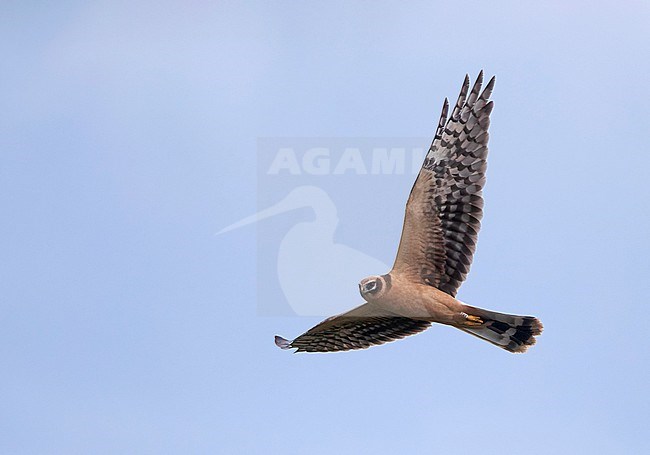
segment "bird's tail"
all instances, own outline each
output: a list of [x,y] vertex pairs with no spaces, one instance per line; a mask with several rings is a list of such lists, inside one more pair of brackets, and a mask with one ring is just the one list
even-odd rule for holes
[[[535,336],[540,335],[543,330],[543,325],[537,318],[530,316],[520,316],[501,313],[465,305],[465,312],[469,315],[468,320],[474,326],[457,326],[462,330],[489,342],[508,351],[516,353],[523,353],[536,342]],[[475,317],[481,318],[476,322]],[[475,322],[471,322],[473,318]]]

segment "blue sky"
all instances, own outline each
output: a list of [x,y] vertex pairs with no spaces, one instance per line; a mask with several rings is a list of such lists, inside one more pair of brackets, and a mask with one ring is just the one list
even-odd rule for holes
[[[0,360],[0,453],[465,453],[476,450],[489,455],[524,447],[527,453],[641,453],[650,449],[645,432],[650,414],[650,345],[647,338],[649,188],[647,184],[648,154],[650,9],[646,2],[410,2],[140,2],[5,2],[1,7],[0,207],[4,221],[0,226]],[[276,200],[258,174],[258,138],[398,138],[431,138],[444,96],[455,97],[466,72],[473,76],[481,69],[497,76],[492,119],[485,216],[473,269],[458,296],[476,306],[539,316],[546,331],[527,355],[515,356],[441,325],[399,342],[363,351],[330,355],[293,355],[275,348],[272,335],[296,336],[320,319],[262,311],[275,306],[280,294],[259,295],[259,282],[276,276],[274,248],[288,229],[314,216],[304,208],[220,236],[214,233]],[[389,263],[395,252],[411,175],[361,180],[347,177],[332,194],[340,216],[335,239]]]

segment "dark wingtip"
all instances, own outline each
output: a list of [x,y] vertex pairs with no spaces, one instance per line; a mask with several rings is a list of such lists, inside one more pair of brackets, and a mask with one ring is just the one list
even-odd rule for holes
[[461,93],[463,93],[463,91],[467,92],[469,90],[470,82],[470,77],[468,73],[466,73],[461,89]]
[[488,82],[488,83],[485,88],[484,91],[491,93],[494,87],[496,79],[496,76],[493,75]]
[[291,347],[291,342],[288,340],[282,337],[276,335],[275,338],[275,344],[282,349],[290,349]]
[[449,102],[447,97],[445,97],[441,114],[440,124],[443,124],[447,119],[449,107]]

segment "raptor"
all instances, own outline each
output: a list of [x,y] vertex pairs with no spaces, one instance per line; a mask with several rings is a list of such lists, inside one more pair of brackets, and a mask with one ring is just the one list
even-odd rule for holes
[[484,205],[482,191],[485,181],[488,133],[493,103],[490,99],[496,79],[492,77],[481,92],[484,74],[481,70],[471,90],[469,76],[465,78],[457,101],[449,117],[449,101],[445,98],[435,136],[408,199],[400,244],[392,270],[384,275],[367,277],[359,282],[359,291],[366,303],[345,313],[327,319],[291,341],[276,335],[275,342],[279,348],[310,352],[332,352],[366,348],[403,338],[424,331],[434,322],[452,326],[513,353],[526,352],[544,328],[536,317],[512,315],[470,306],[456,298],[457,291],[469,272],[476,246]]

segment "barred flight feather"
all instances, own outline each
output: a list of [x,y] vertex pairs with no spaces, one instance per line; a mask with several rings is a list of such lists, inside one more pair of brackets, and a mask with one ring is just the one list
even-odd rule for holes
[[[419,273],[424,282],[454,296],[469,272],[475,250],[483,212],[482,191],[485,181],[489,119],[493,106],[489,98],[493,90],[495,79],[491,79],[482,91],[483,72],[481,71],[471,90],[469,77],[466,76],[451,116],[447,118],[449,102],[445,100],[435,136],[409,198],[403,234],[394,269],[413,275]],[[437,251],[433,256],[439,263],[431,264],[431,256],[415,248],[406,236],[426,236],[426,243]],[[434,277],[431,273],[423,275],[420,270],[435,271]],[[420,262],[419,271],[412,264]]]

